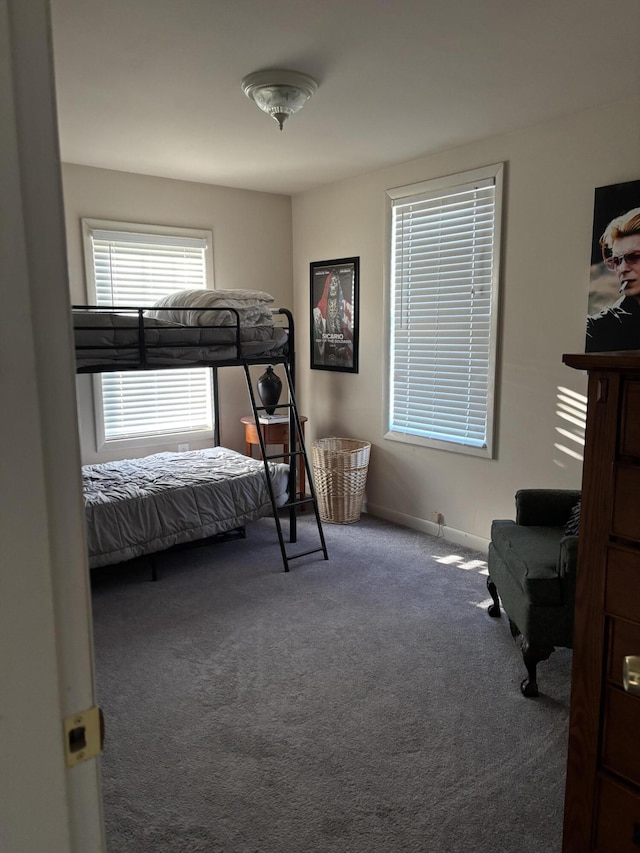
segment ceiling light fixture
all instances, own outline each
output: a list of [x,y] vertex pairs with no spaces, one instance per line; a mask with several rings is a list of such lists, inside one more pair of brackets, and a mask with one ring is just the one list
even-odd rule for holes
[[278,123],[281,131],[286,118],[301,109],[310,97],[314,94],[318,87],[317,81],[305,74],[293,71],[276,69],[254,72],[243,79],[241,84],[245,95],[253,100],[259,108],[271,116]]

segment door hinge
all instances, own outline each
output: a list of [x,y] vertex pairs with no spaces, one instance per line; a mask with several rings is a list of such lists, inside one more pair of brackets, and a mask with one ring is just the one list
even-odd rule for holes
[[67,766],[72,767],[82,762],[95,757],[102,751],[104,740],[104,719],[102,711],[99,707],[95,706],[85,711],[68,716],[64,721],[65,754]]

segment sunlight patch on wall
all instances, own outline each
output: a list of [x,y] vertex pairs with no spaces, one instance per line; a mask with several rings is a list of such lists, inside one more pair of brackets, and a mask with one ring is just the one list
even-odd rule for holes
[[555,428],[558,438],[553,447],[563,456],[554,460],[559,467],[566,467],[569,459],[583,462],[583,451],[585,439],[587,404],[586,396],[563,386],[557,388],[556,415],[560,422]]

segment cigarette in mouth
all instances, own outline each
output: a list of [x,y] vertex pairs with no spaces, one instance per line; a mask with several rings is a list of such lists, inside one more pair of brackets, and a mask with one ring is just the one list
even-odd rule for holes
[[619,293],[623,293],[626,288],[628,283],[627,281],[623,281],[619,289]]

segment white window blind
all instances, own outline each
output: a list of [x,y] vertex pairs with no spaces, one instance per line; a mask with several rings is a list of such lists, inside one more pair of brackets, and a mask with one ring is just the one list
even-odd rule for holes
[[489,455],[492,428],[497,286],[498,211],[495,174],[469,181],[458,175],[456,182],[438,181],[436,186],[421,184],[417,192],[404,193],[391,201],[391,349],[389,395],[389,427],[393,437],[404,436],[447,449],[467,449]]
[[[96,305],[127,307],[149,307],[161,297],[182,289],[207,288],[209,270],[206,255],[210,242],[206,236],[186,236],[176,229],[170,233],[139,232],[91,226],[85,222],[87,246],[91,256],[90,278],[94,287]],[[203,368],[177,369],[105,373],[96,377],[98,447],[104,442],[198,433],[211,434],[213,426],[210,370]]]

